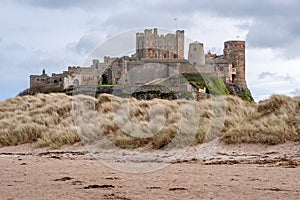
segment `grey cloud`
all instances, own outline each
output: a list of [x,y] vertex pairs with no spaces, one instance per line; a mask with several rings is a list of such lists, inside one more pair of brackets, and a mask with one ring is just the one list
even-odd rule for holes
[[[0,81],[0,90],[1,92],[0,97],[0,101],[6,98],[16,96],[20,92],[29,87],[29,75],[34,74],[41,74],[43,68],[45,68],[47,73],[50,74],[53,72],[60,72],[66,69],[66,66],[72,62],[66,61],[67,58],[66,55],[58,55],[57,53],[50,55],[46,52],[38,50],[34,51],[29,51],[25,49],[19,49],[17,45],[7,45],[11,49],[6,49],[4,45],[0,45],[0,74],[5,74]],[[16,47],[15,51],[12,47]],[[71,60],[74,60],[73,56]]]
[[288,74],[285,76],[277,76],[277,77],[279,80],[288,81],[292,83],[296,81],[294,77],[293,77]]
[[250,26],[251,28],[251,23],[249,22],[244,22],[242,23],[236,24],[236,27],[240,28],[238,29],[249,30]]
[[179,9],[187,12],[200,10],[205,11],[209,11],[223,17],[257,17],[261,18],[271,16],[290,16],[297,15],[299,10],[300,2],[296,0],[278,1],[267,0],[263,1],[259,0],[243,1],[238,0],[224,1],[215,1],[213,2],[210,0],[195,1],[193,0],[183,1],[177,0],[176,3],[170,4],[164,1],[165,7],[159,6],[163,9],[170,8],[174,11],[177,9]]
[[[138,27],[142,28],[153,27],[159,27],[171,29],[175,29],[176,25],[174,19],[174,15],[173,15],[169,13],[158,13],[154,15],[151,12],[147,11],[142,11],[142,13],[138,12],[137,13],[129,11],[127,12],[126,12],[114,15],[107,19],[102,25],[104,27],[109,27],[113,26],[113,29],[117,29],[122,31],[132,29],[134,29]],[[180,23],[184,23],[185,27],[191,26],[191,22],[184,19],[180,19]]]
[[291,38],[291,34],[288,30],[288,27],[284,27],[287,25],[282,25],[281,22],[273,23],[271,23],[266,20],[261,22],[256,22],[251,26],[247,37],[247,41],[250,46],[255,47],[261,47],[265,48],[272,47],[279,48],[286,44]]
[[292,40],[291,40],[284,44],[282,48],[279,49],[281,50],[277,52],[278,55],[276,56],[290,59],[294,59],[298,57],[300,57],[300,49],[299,51],[300,45],[300,36],[299,38]]
[[246,17],[258,17],[260,18],[272,16],[293,16],[298,14],[300,5],[300,2],[296,0],[276,1],[268,0],[263,1],[259,0],[243,1],[237,0],[219,1],[203,0],[199,1],[189,0],[181,1],[183,0],[175,0],[170,3],[167,1],[154,1],[136,1],[134,4],[140,7],[147,6],[148,9],[154,11],[156,10],[156,13],[162,12],[177,13],[182,13],[187,14],[193,12],[197,12],[206,11],[211,12],[219,16],[224,17],[231,17],[235,18]]
[[0,59],[1,63],[0,64],[2,65],[1,67],[7,68],[3,66],[10,66],[10,68],[17,67],[16,65],[19,61],[19,59],[24,59],[28,54],[28,52],[26,48],[20,44],[16,43],[13,43],[9,44],[2,44],[0,47]]
[[[82,8],[86,10],[91,10],[99,12],[106,10],[112,10],[113,12],[107,20],[102,26],[112,26],[118,30],[127,30],[132,28],[148,26],[158,26],[170,28],[174,17],[182,16],[189,17],[196,13],[205,15],[209,14],[221,17],[240,19],[254,19],[250,27],[249,24],[243,24],[237,25],[241,28],[249,31],[247,38],[247,42],[250,47],[275,48],[282,48],[288,51],[293,48],[286,44],[300,38],[300,21],[299,14],[300,1],[294,0],[277,1],[267,0],[263,1],[259,0],[243,1],[238,0],[224,1],[219,1],[203,0],[199,1],[189,0],[175,0],[171,3],[167,1],[157,1],[149,0],[142,1],[138,0],[126,1],[122,1],[88,0],[84,1],[80,0],[53,0],[49,1],[41,0],[23,0],[18,2],[35,7],[41,7],[51,9]],[[186,25],[193,22],[186,20],[182,23]]]
[[[19,0],[18,2],[29,5],[34,6],[47,8],[60,9],[76,7],[97,9],[110,8],[116,8],[120,7],[124,9],[129,8],[133,10],[141,16],[145,15],[144,10],[152,13],[152,17],[160,13],[173,15],[174,16],[180,14],[188,15],[197,12],[210,12],[222,17],[231,17],[235,18],[248,17],[255,17],[260,19],[279,16],[293,17],[298,15],[300,5],[300,1],[294,0],[277,1],[267,0],[263,1],[259,0],[243,1],[238,0],[224,1],[219,1],[203,0],[199,1],[189,0],[175,0],[171,3],[163,0],[159,1],[147,0],[143,1],[137,0],[125,1],[115,0],[112,2],[104,0],[84,0],[86,1],[78,0],[53,0],[49,1],[41,0]],[[124,5],[131,5],[129,6],[122,6],[121,2]]]
[[135,33],[140,30],[135,29],[130,31],[124,32],[120,34],[112,36],[104,35],[101,37],[96,37],[98,32],[96,32],[93,34],[89,34],[84,36],[77,42],[72,43],[67,45],[67,49],[85,59],[83,66],[89,65],[92,59],[96,58],[101,59],[105,56],[113,56],[111,57],[118,56],[129,55],[135,51]]
[[96,47],[99,43],[103,41],[104,37],[104,35],[99,32],[92,32],[94,33],[87,34],[81,37],[78,42],[74,42],[67,45],[67,49],[72,51],[80,55],[84,55],[88,53]]
[[59,9],[78,8],[84,9],[86,10],[103,9],[116,6],[120,1],[116,0],[113,1],[113,2],[105,0],[18,0],[16,2],[35,7],[39,7],[49,9]]
[[280,75],[279,75],[276,73],[267,72],[263,72],[258,75],[258,79],[260,79],[260,80],[269,78],[279,81],[287,81],[292,83],[296,81],[294,77],[293,77],[288,74],[284,76]]
[[5,45],[5,46],[2,51],[11,52],[22,52],[22,53],[26,51],[26,49],[23,45],[16,43],[10,43],[12,44]]
[[268,77],[272,77],[276,76],[276,73],[267,72],[263,72],[258,75],[258,79],[264,79]]
[[297,88],[289,94],[292,94],[290,95],[296,96],[300,96],[300,89],[298,88]]
[[15,2],[20,3],[34,7],[40,7],[50,9],[67,9],[80,8],[99,17],[103,11],[107,11],[110,15],[104,23],[95,21],[90,23],[90,30],[103,30],[108,32],[108,34],[112,35],[121,31],[127,30],[138,27],[153,27],[155,26],[173,29],[175,26],[172,20],[175,17],[180,17],[182,23],[186,27],[191,27],[194,23],[189,20],[194,14],[200,15],[208,15],[238,19],[251,19],[254,23],[244,22],[236,25],[239,29],[249,30],[246,41],[249,47],[268,48],[280,49],[283,57],[290,58],[300,57],[296,52],[299,52],[299,46],[294,45],[295,41],[300,40],[300,18],[298,12],[300,5],[300,1],[294,0],[277,1],[267,0],[263,1],[259,0],[245,1],[236,0],[226,1],[219,1],[203,0],[199,1],[189,0],[175,0],[170,3],[166,1],[158,1],[148,0],[142,1],[138,0],[124,1],[117,0],[112,2],[104,0],[53,0],[49,1],[43,0],[21,0]]
[[259,19],[255,20],[249,30],[247,41],[250,46],[257,47],[263,47],[280,48],[288,50],[288,51],[292,49],[291,44],[300,39],[300,17],[296,16],[291,17],[291,19],[287,16],[281,16],[271,17]]
[[[29,50],[20,44],[16,43],[12,43],[14,44],[9,44],[0,46],[0,59],[1,63],[0,70],[0,74],[7,74],[1,80],[2,82],[5,78],[8,81],[19,79],[26,80],[27,82],[29,74],[34,73],[40,73],[41,68],[49,68],[54,71],[58,69],[61,65],[64,59],[66,59],[63,55],[59,55],[56,53],[53,55],[47,51],[39,50],[40,49],[34,50]],[[8,66],[10,67],[3,67]]]
[[[213,2],[209,0],[196,1],[192,0],[184,1],[176,0],[178,1],[172,1],[172,4],[165,1],[160,1],[156,4],[147,5],[151,11],[156,11],[156,13],[163,12],[167,12],[175,16],[178,14],[182,13],[186,15],[190,15],[193,13],[197,13],[206,15],[208,13],[222,17],[240,19],[250,19],[254,22],[250,24],[243,24],[237,25],[240,29],[249,30],[247,37],[247,42],[250,47],[269,48],[283,49],[288,52],[295,50],[292,45],[294,41],[300,39],[300,21],[299,14],[300,1],[295,0],[277,1],[268,0],[264,1],[259,0],[245,1],[236,0],[226,1],[215,1]],[[284,56],[289,57],[286,52]],[[294,55],[295,57],[299,57],[300,55]],[[299,46],[298,51],[299,53]]]

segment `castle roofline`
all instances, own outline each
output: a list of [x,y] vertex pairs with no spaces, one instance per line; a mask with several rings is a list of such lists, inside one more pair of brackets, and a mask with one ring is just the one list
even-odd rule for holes
[[231,43],[236,42],[245,42],[245,40],[227,40],[229,41],[225,41],[225,43],[228,43],[233,42]]
[[[150,33],[159,35],[158,34],[158,32],[159,28],[155,27],[154,28],[150,28],[144,29],[144,32],[137,32],[136,35],[142,35],[146,33]],[[184,30],[177,29],[175,32],[176,33],[167,33],[169,34],[184,33]],[[162,35],[164,35],[163,33]]]
[[203,43],[198,41],[195,41],[189,44],[202,44],[203,46]]

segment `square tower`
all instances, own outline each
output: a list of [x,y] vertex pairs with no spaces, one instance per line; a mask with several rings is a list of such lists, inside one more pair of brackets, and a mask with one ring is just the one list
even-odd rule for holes
[[146,29],[145,28],[144,33],[137,33],[136,36],[136,53],[137,59],[184,59],[184,31],[182,30],[177,30],[175,34],[171,33],[169,33],[165,35],[159,35],[156,27],[152,30],[153,29]]

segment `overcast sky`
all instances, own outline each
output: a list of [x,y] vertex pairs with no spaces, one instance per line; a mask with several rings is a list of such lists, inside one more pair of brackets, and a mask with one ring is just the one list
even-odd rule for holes
[[0,0],[0,7],[0,101],[15,96],[20,92],[29,87],[29,74],[40,74],[44,67],[49,74],[66,70],[68,65],[81,65],[90,52],[98,45],[121,33],[134,30],[156,27],[169,30],[184,29],[187,37],[204,43],[206,51],[211,50],[219,54],[222,53],[223,42],[238,37],[246,40],[247,45],[246,54],[247,83],[256,101],[267,98],[272,94],[300,95],[300,1],[294,0],[206,0],[194,1],[174,0],[170,1],[160,0],[121,0],[104,1],[98,0]]

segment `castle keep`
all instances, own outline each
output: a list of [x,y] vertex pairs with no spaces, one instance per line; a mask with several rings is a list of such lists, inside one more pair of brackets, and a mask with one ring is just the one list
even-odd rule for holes
[[141,59],[151,59],[155,58],[162,59],[184,59],[184,31],[182,30],[177,30],[175,34],[159,35],[156,27],[155,29],[154,27],[153,31],[150,29],[146,29],[145,28],[144,33],[137,33],[136,36],[136,58],[140,60]]
[[[92,65],[87,67],[73,66],[68,67],[68,70],[60,74],[53,74],[49,76],[44,72],[40,75],[30,75],[30,89],[38,92],[41,87],[55,87],[65,89],[86,85],[116,84],[117,85],[158,85],[167,78],[177,76],[181,74],[206,73],[212,74],[220,78],[226,83],[235,85],[241,88],[247,88],[245,77],[245,41],[228,41],[224,42],[223,55],[217,55],[210,52],[204,54],[204,44],[197,41],[189,44],[188,59],[184,59],[184,30],[178,30],[174,33],[169,33],[165,35],[160,35],[155,27],[153,30],[147,29],[142,33],[136,33],[136,51],[134,55],[115,58],[105,56],[102,63],[97,59],[92,60]],[[176,85],[176,81],[173,83]]]

